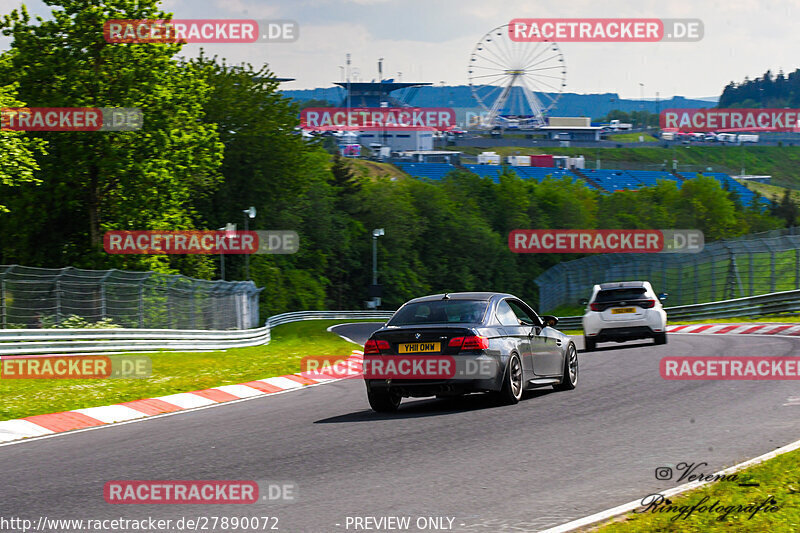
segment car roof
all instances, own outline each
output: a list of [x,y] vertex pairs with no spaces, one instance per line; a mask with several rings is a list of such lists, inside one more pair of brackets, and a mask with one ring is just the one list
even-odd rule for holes
[[501,297],[507,297],[516,298],[515,296],[506,293],[486,292],[459,292],[457,293],[443,293],[416,298],[406,303],[413,303],[429,301],[443,300],[445,295],[447,295],[447,299],[456,300],[483,300],[487,301],[496,296]]
[[644,288],[647,282],[641,281],[624,281],[626,282],[621,282],[603,283],[599,285],[601,290],[623,288]]

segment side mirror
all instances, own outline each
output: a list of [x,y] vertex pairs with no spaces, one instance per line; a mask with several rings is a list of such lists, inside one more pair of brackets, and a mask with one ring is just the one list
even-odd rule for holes
[[581,298],[578,303],[581,305],[587,305],[588,303],[588,299],[586,298]]
[[661,301],[665,301],[668,297],[668,293],[659,293],[658,295],[658,299]]
[[545,326],[554,327],[556,326],[559,320],[557,317],[550,315],[543,315],[541,318]]

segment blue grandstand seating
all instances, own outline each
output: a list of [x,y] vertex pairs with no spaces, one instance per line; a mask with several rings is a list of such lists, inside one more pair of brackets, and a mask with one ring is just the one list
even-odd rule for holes
[[[533,179],[540,181],[549,176],[556,178],[565,177],[570,177],[574,180],[578,178],[568,170],[550,167],[538,167],[510,166],[509,169],[517,174],[520,178],[527,179]],[[499,165],[465,164],[464,167],[468,170],[483,177],[489,177],[498,182],[498,176],[502,171],[503,167]]]
[[395,164],[402,170],[408,174],[415,177],[426,177],[435,180],[440,180],[447,174],[456,169],[453,165],[446,163],[423,163],[399,162]]
[[[683,182],[670,172],[662,171],[598,169],[581,169],[580,172],[602,187],[603,192],[612,192],[620,190],[633,190],[656,185],[659,180],[675,181],[680,188]],[[397,162],[396,165],[402,170],[412,176],[439,180],[457,167],[447,163],[425,163]],[[556,178],[569,177],[575,180],[580,178],[569,170],[550,167],[509,166],[509,170],[515,172],[520,178],[540,181],[549,176]],[[717,179],[725,186],[738,194],[743,205],[750,205],[755,194],[727,174],[719,172],[704,172],[703,174]],[[500,165],[464,164],[466,169],[480,176],[492,178],[496,183],[504,167]],[[685,179],[695,178],[697,173],[681,172],[680,175]],[[595,187],[582,179],[591,189]]]
[[[731,177],[727,174],[719,172],[704,172],[701,174],[712,177],[720,181],[723,186],[734,192],[739,196],[740,202],[744,205],[751,205],[756,194],[751,191],[746,187]],[[686,172],[679,173],[687,179],[695,178],[698,173]],[[764,204],[769,203],[767,199],[762,199]]]

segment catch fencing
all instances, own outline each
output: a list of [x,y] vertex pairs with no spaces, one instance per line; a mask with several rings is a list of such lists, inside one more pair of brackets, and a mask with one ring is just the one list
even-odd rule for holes
[[708,243],[700,253],[670,254],[600,254],[558,264],[546,271],[535,280],[539,288],[539,311],[548,312],[561,307],[576,308],[580,299],[589,297],[595,284],[618,281],[649,280],[657,293],[666,292],[669,305],[681,306],[740,298],[775,292],[800,289],[800,228],[794,227]]
[[15,265],[0,265],[0,329],[29,328],[47,328],[77,321],[88,325],[105,320],[125,328],[212,330],[248,329],[259,326],[258,295],[261,290],[252,282],[205,281],[180,275],[116,270],[87,270],[70,267],[55,269],[38,268]]
[[115,353],[168,351],[210,351],[264,345],[271,341],[271,329],[276,326],[298,321],[334,319],[371,319],[384,321],[390,318],[394,311],[300,311],[271,316],[263,327],[244,330],[182,330],[117,328],[113,329],[14,329],[0,330],[0,358],[7,356],[46,354],[53,355],[57,354],[72,355],[91,353]]

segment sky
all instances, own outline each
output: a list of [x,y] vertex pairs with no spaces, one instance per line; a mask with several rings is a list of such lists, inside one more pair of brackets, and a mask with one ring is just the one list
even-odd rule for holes
[[[377,78],[377,58],[384,57],[384,76],[411,81],[465,85],[471,51],[484,34],[517,18],[693,18],[703,20],[704,36],[700,42],[623,43],[560,42],[567,69],[565,92],[586,93],[617,93],[623,98],[668,98],[672,96],[717,97],[727,83],[760,76],[767,70],[790,72],[800,67],[800,38],[796,27],[800,16],[800,0],[627,0],[572,0],[566,1],[500,0],[164,0],[163,9],[183,19],[214,18],[289,19],[299,23],[299,40],[288,43],[220,44],[185,45],[181,55],[195,56],[202,45],[206,54],[224,57],[231,63],[267,64],[277,76],[295,78],[293,82],[283,83],[283,89],[305,89],[330,86],[341,79],[346,53],[352,56],[352,78],[367,81]],[[30,12],[47,18],[51,9],[40,0],[25,1]],[[19,0],[0,0],[0,16],[22,5]],[[0,35],[0,51],[8,49],[11,40]]]

